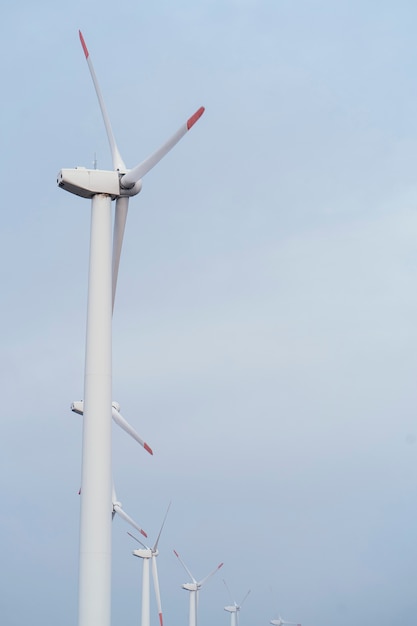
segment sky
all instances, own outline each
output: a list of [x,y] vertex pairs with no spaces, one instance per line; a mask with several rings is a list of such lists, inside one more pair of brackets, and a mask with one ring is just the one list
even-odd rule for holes
[[[188,625],[187,576],[173,553],[175,548],[198,580],[224,561],[224,567],[201,589],[198,626],[229,626],[230,616],[222,608],[251,591],[240,612],[240,626],[263,626],[278,615],[306,626],[414,623],[416,611],[417,541],[417,391],[417,60],[415,3],[362,0],[237,0],[157,2],[78,0],[69,3],[16,1],[3,7],[0,40],[2,169],[1,286],[1,377],[4,397],[0,449],[2,506],[0,510],[0,613],[6,626],[76,625],[82,420],[70,411],[71,401],[82,399],[91,204],[56,187],[56,175],[61,168],[78,166],[111,168],[110,150],[77,30],[83,30],[123,159],[131,168],[157,148],[202,104],[207,110],[196,126],[143,181],[143,190],[130,204],[113,321],[113,395],[124,415],[154,450],[153,458],[115,426],[113,432],[113,475],[119,500],[155,541],[167,507],[172,504],[159,546],[158,563],[165,625]],[[141,563],[131,555],[135,546],[122,519],[113,521],[112,625],[134,626],[140,622]],[[156,604],[152,604],[152,625],[157,625]]]

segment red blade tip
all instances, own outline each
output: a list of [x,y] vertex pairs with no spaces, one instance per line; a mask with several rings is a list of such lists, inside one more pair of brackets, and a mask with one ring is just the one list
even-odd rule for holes
[[174,554],[179,558],[179,556],[177,552],[175,551],[177,550],[173,550]]
[[223,562],[219,564],[218,569],[220,569],[223,565],[224,563]]
[[163,626],[163,618],[162,613],[159,613],[159,616],[160,626]]
[[143,530],[141,529],[140,531],[143,536],[147,538],[147,533]]
[[187,121],[187,130],[189,130],[198,120],[202,115],[204,113],[205,109],[204,107],[200,107]]
[[152,455],[153,455],[153,451],[152,450],[145,441],[144,447],[147,452]]
[[85,55],[86,58],[88,58],[89,54],[85,41],[82,34],[80,30],[79,31],[79,35],[80,39]]

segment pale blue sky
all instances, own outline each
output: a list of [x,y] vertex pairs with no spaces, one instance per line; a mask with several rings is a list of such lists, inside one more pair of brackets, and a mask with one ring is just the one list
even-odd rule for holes
[[[60,167],[91,166],[96,153],[99,168],[112,165],[104,128],[77,32],[82,29],[102,88],[122,157],[132,167],[157,147],[202,104],[207,112],[192,131],[144,180],[142,193],[131,201],[114,315],[114,400],[156,452],[151,459],[122,432],[114,431],[114,479],[123,507],[155,538],[169,500],[172,506],[160,544],[159,569],[166,626],[188,624],[188,596],[179,586],[187,580],[172,552],[174,547],[199,579],[224,560],[225,566],[200,594],[199,626],[230,626],[224,577],[237,601],[252,590],[242,610],[240,626],[264,626],[278,614],[307,626],[413,623],[416,615],[417,373],[417,51],[415,32],[417,8],[412,2],[304,0],[124,3],[93,0],[68,4],[17,2],[5,6],[0,25],[0,64],[2,80],[2,220],[1,239],[3,424],[0,448],[3,505],[0,514],[2,567],[0,613],[6,626],[76,624],[81,419],[69,412],[71,401],[82,398],[90,203],[57,189],[55,182]],[[140,622],[141,569],[124,523],[114,520],[113,625],[135,626]]]

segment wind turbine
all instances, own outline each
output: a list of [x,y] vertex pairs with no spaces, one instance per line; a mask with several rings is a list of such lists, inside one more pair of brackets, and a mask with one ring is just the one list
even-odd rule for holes
[[292,622],[287,621],[283,620],[280,616],[276,619],[274,619],[270,621],[270,625],[271,624],[274,626],[281,626],[288,625],[297,626],[301,626],[301,624],[299,624]]
[[[126,168],[117,146],[95,73],[84,38],[79,31],[80,39],[95,88],[109,141],[113,163],[113,171],[82,168],[63,169],[58,173],[57,184],[63,189],[81,197],[91,199],[91,227],[85,364],[81,510],[80,515],[79,583],[78,626],[110,626],[111,609],[111,518],[108,511],[112,504],[111,439],[112,399],[112,317],[123,238],[127,215],[129,198],[140,192],[142,185],[141,178],[153,168],[186,133],[204,113],[204,107],[199,108],[165,144],[149,157],[130,170]],[[116,203],[113,234],[111,204],[114,199]]]
[[163,619],[162,608],[156,559],[159,553],[158,549],[158,545],[163,528],[170,508],[170,503],[169,505],[153,548],[148,547],[130,533],[128,534],[142,545],[142,549],[133,550],[133,555],[143,559],[142,586],[142,603],[141,626],[150,626],[150,586],[149,565],[151,560],[152,566],[152,571],[154,588],[160,625],[163,626]]
[[[242,606],[251,591],[249,589],[240,604],[239,604],[232,600],[232,605],[224,606],[224,610],[231,613],[231,626],[238,626],[239,621],[238,619],[238,615],[240,611]],[[232,599],[231,593],[227,585],[225,579],[223,581],[228,591],[231,598]]]
[[198,593],[201,588],[209,578],[217,572],[223,565],[221,562],[213,571],[209,573],[206,577],[199,581],[196,580],[188,568],[182,560],[177,552],[174,549],[174,553],[192,580],[192,582],[183,584],[182,588],[190,592],[189,607],[189,626],[197,626],[198,600]]
[[[123,417],[120,412],[120,405],[116,402],[112,402],[112,416],[114,421],[118,425],[141,445],[149,453],[153,456],[153,452],[149,445],[140,437],[136,431]],[[144,536],[147,537],[146,533],[141,528],[131,517],[126,514],[117,498],[113,483],[112,490],[112,518],[113,520],[116,513],[123,519],[137,530]],[[72,411],[82,416],[84,415],[84,405],[83,401],[74,401],[71,406]],[[79,493],[80,495],[82,490],[80,487]]]
[[118,500],[113,483],[112,490],[112,520],[116,514],[138,531],[145,537],[147,537],[147,534],[123,509],[121,502]]

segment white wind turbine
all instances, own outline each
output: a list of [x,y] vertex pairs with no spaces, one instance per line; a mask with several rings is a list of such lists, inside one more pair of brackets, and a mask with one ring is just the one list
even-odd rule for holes
[[230,591],[225,580],[223,581],[229,593],[232,603],[232,604],[225,607],[223,609],[231,614],[231,626],[238,626],[239,621],[238,616],[242,606],[251,591],[249,589],[239,605],[236,601],[233,601]]
[[[57,182],[61,188],[81,197],[91,199],[91,224],[84,390],[84,402],[81,509],[80,516],[79,585],[78,626],[110,626],[111,614],[111,517],[108,512],[112,505],[111,438],[112,400],[112,316],[122,244],[128,208],[129,197],[136,195],[142,188],[141,178],[155,166],[187,132],[205,111],[202,107],[157,151],[131,170],[126,168],[116,144],[110,123],[86,44],[80,31],[80,38],[98,98],[112,154],[113,170],[109,171],[82,168],[63,169],[58,173]],[[116,200],[112,247],[112,200]]]
[[[153,456],[153,452],[149,445],[140,437],[136,431],[123,417],[120,412],[120,405],[116,402],[112,402],[112,416],[114,421],[118,425],[134,439],[149,453]],[[113,483],[112,490],[112,519],[114,519],[115,514],[117,514],[128,523],[137,530],[146,538],[147,534],[141,528],[123,509],[122,504],[118,500]],[[71,406],[72,411],[82,416],[84,415],[84,405],[83,401],[74,401]],[[79,493],[81,494],[82,490],[81,487]]]
[[158,546],[162,531],[170,508],[170,503],[169,505],[153,548],[148,547],[130,533],[127,533],[142,545],[142,549],[134,550],[133,555],[143,559],[142,586],[142,598],[141,621],[141,626],[150,626],[150,585],[149,566],[151,560],[152,566],[152,572],[154,588],[160,625],[163,626],[163,617],[159,583],[156,559],[159,553]]
[[270,621],[270,625],[271,624],[274,626],[281,626],[288,625],[297,626],[301,626],[301,624],[296,624],[298,623],[286,621],[281,618],[281,616],[280,616],[276,619],[274,619]]
[[174,549],[174,553],[192,580],[192,582],[183,584],[182,588],[190,592],[189,601],[189,626],[197,626],[198,602],[198,595],[199,591],[206,581],[220,569],[224,565],[221,563],[203,579],[199,581],[196,580],[177,552]]
[[121,503],[118,499],[115,490],[113,483],[112,490],[112,520],[116,514],[122,519],[128,523],[134,528],[140,532],[144,537],[147,537],[147,534],[124,510]]

